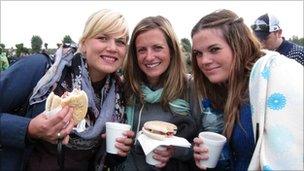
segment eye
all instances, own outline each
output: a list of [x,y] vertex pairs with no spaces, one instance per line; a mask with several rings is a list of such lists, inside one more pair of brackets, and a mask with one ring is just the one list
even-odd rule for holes
[[153,49],[157,52],[161,51],[163,48],[163,47],[159,45],[155,45],[154,47],[153,45]]
[[209,51],[213,53],[219,52],[218,51],[222,48],[217,47],[212,47]]
[[202,57],[203,53],[197,50],[193,50],[192,53],[195,58],[197,58]]
[[125,40],[121,39],[116,39],[115,41],[118,47],[119,46],[125,46],[126,44]]
[[138,48],[137,51],[138,54],[141,54],[145,53],[146,49],[147,48],[142,47],[140,48]]
[[101,40],[103,42],[107,41],[109,38],[110,37],[106,36],[102,35],[103,36],[98,36],[97,39]]

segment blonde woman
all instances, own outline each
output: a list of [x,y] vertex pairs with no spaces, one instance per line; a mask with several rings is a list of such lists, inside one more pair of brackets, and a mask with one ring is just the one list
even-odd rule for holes
[[[56,52],[54,64],[49,68],[48,58],[42,55],[36,55],[19,60],[16,64],[5,72],[1,72],[0,89],[1,93],[0,102],[1,135],[0,139],[1,145],[1,159],[0,170],[19,170],[23,169],[30,170],[93,170],[97,168],[102,170],[105,165],[105,141],[100,136],[105,132],[104,127],[106,121],[124,122],[124,108],[121,93],[121,81],[116,72],[122,64],[126,54],[128,37],[128,28],[124,17],[119,13],[109,10],[101,10],[92,14],[88,19],[79,42],[79,47],[77,53],[75,47],[71,47],[63,52],[62,47]],[[87,93],[89,101],[88,113],[83,121],[73,129],[73,121],[71,117],[73,109],[69,107],[64,108],[56,114],[46,118],[43,113],[46,98],[51,91],[60,96],[66,91],[70,91],[74,88],[82,89]],[[119,150],[118,155],[122,157],[126,156],[132,143],[133,131],[125,132],[125,138],[118,139],[116,145]],[[64,138],[69,135],[69,142],[59,150],[59,156],[57,156],[57,140]],[[24,105],[29,107],[25,110],[17,110]],[[116,156],[112,156],[116,162],[122,159]],[[23,161],[21,156],[25,157]]]

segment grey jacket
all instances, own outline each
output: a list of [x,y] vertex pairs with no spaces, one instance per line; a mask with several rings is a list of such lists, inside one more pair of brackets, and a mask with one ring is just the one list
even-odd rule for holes
[[[184,93],[184,97],[180,97],[182,98],[190,103],[190,107],[191,115],[185,116],[168,111],[163,109],[160,103],[145,103],[140,118],[139,115],[141,106],[138,102],[135,107],[134,120],[132,128],[134,132],[140,131],[143,125],[146,121],[155,120],[159,120],[168,122],[173,123],[178,126],[177,136],[186,138],[191,143],[193,139],[197,135],[199,126],[201,125],[201,120],[200,109],[198,101],[193,90],[193,82],[191,78],[189,78],[188,83],[188,88]],[[135,141],[135,143],[127,157],[126,161],[119,165],[113,170],[136,171],[160,170],[146,163],[145,159],[145,155],[139,143]],[[189,162],[191,162],[193,154],[192,149],[184,148],[175,148],[175,154],[170,160],[167,164],[162,170],[191,170]]]

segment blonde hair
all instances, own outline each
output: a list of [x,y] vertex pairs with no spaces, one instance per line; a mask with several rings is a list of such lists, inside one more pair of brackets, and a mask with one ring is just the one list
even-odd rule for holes
[[224,111],[225,126],[224,127],[224,133],[230,140],[235,122],[239,120],[240,107],[244,102],[248,101],[248,91],[249,77],[251,69],[256,60],[263,55],[260,44],[247,26],[243,23],[243,19],[237,16],[234,12],[225,9],[216,11],[205,16],[194,26],[191,33],[191,37],[203,29],[219,29],[223,34],[226,41],[229,45],[233,53],[233,59],[227,84],[222,84],[220,85],[211,83],[207,77],[203,74],[198,66],[195,55],[192,53],[192,58],[193,66],[192,64],[195,87],[198,91],[200,97],[209,99],[213,102],[213,107]]
[[94,13],[90,16],[86,22],[84,30],[82,35],[79,41],[79,51],[81,51],[83,45],[86,40],[92,38],[101,33],[103,34],[110,35],[114,35],[118,34],[120,38],[121,37],[126,37],[127,41],[129,36],[128,34],[128,25],[125,19],[122,14],[119,13],[108,9],[104,9]]
[[128,52],[127,58],[124,67],[125,71],[124,75],[125,81],[125,93],[127,101],[129,104],[133,102],[133,98],[138,98],[141,104],[144,104],[143,94],[140,88],[140,85],[147,82],[145,74],[140,69],[137,61],[136,46],[136,38],[141,34],[147,31],[155,29],[159,29],[163,34],[165,38],[169,48],[170,52],[170,63],[167,70],[163,73],[161,77],[161,81],[163,81],[163,93],[160,102],[164,108],[168,108],[168,103],[182,95],[185,88],[185,66],[184,62],[182,58],[182,53],[179,42],[175,34],[170,22],[165,18],[161,16],[155,16],[151,17],[147,17],[141,20],[135,27],[131,37]]

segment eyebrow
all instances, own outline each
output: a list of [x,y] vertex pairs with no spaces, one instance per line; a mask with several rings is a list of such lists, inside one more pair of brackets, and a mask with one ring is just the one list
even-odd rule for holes
[[218,44],[213,44],[207,47],[209,48],[207,49],[212,48],[216,46],[221,46]]
[[[213,44],[211,45],[210,45],[206,48],[209,50],[211,48],[221,46],[218,44]],[[195,48],[193,48],[192,51],[197,51],[201,52],[202,51]]]
[[116,40],[121,40],[126,41],[126,37],[121,37],[117,38],[113,38]]

